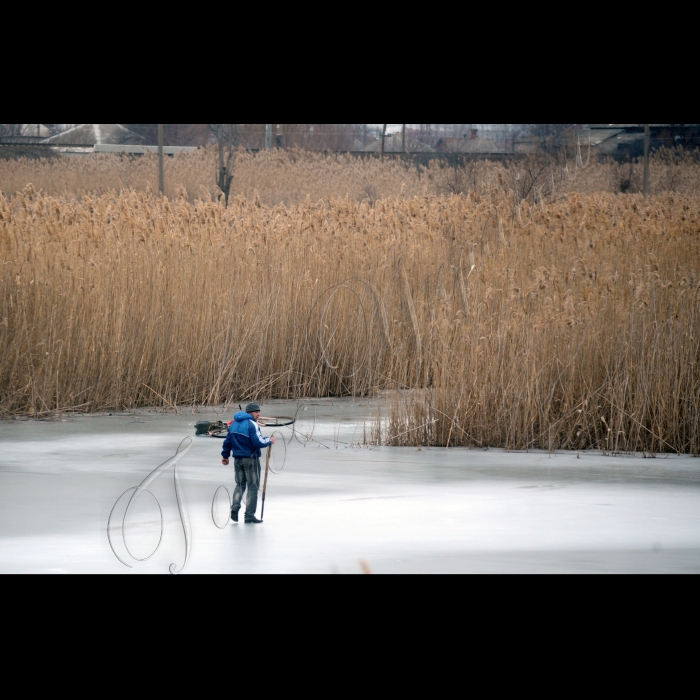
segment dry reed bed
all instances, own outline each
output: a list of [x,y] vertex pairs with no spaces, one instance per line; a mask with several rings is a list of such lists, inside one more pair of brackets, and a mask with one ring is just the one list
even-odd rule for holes
[[237,197],[228,207],[207,197],[195,202],[134,191],[68,198],[47,196],[30,187],[11,199],[0,197],[0,236],[2,261],[0,327],[0,412],[41,415],[73,407],[90,410],[160,404],[170,406],[242,401],[253,398],[360,394],[398,388],[381,439],[393,444],[420,444],[700,452],[699,254],[700,198],[669,194],[645,202],[638,196],[572,194],[549,204],[527,205],[495,185],[483,195],[405,197],[358,203],[346,198],[267,208],[256,198]]
[[[235,173],[231,194],[259,198],[262,203],[272,206],[281,203],[288,205],[304,201],[308,196],[313,200],[347,195],[356,200],[371,199],[401,194],[410,195],[421,194],[425,187],[433,186],[429,180],[422,180],[416,168],[396,161],[363,160],[347,155],[329,155],[296,150],[275,150],[258,153],[242,151],[236,156]],[[37,189],[53,195],[89,193],[98,194],[123,189],[150,191],[158,187],[158,160],[154,153],[136,157],[101,154],[50,159],[0,160],[0,189],[8,194],[23,190],[30,183]],[[171,198],[179,197],[183,187],[189,194],[190,200],[218,192],[216,181],[218,158],[214,147],[164,158],[165,195]]]
[[[432,161],[427,169],[391,159],[380,162],[378,158],[360,159],[351,155],[317,153],[293,149],[253,153],[242,151],[237,156],[231,193],[249,198],[257,197],[269,207],[283,202],[287,206],[302,202],[308,197],[314,202],[333,197],[372,202],[382,198],[474,192],[486,194],[501,181],[503,190],[514,189],[537,200],[537,191],[548,196],[575,192],[588,194],[598,192],[640,192],[642,184],[642,165],[638,163],[618,163],[592,158],[587,168],[581,169],[575,159],[547,165],[544,170],[542,158],[534,156],[525,160],[505,164],[483,161],[468,163],[465,168],[455,168],[439,161]],[[0,189],[10,196],[31,184],[38,190],[54,195],[89,193],[98,194],[120,189],[150,191],[157,188],[157,156],[152,153],[136,157],[103,154],[47,159],[0,160]],[[213,147],[164,159],[165,193],[169,198],[180,197],[183,188],[188,192],[190,201],[207,194],[216,196],[217,155]],[[697,153],[663,150],[651,157],[651,193],[658,194],[667,190],[691,195],[700,189],[700,170]],[[529,180],[536,179],[534,192]],[[581,165],[589,161],[585,155]]]

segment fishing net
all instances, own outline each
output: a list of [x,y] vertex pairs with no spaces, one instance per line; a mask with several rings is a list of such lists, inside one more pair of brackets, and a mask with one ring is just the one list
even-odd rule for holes
[[[221,421],[198,421],[195,425],[195,436],[206,436],[218,438],[225,438],[228,433],[229,425]],[[290,417],[281,416],[279,417],[260,417],[258,422],[261,427],[281,427],[293,425],[295,419]]]

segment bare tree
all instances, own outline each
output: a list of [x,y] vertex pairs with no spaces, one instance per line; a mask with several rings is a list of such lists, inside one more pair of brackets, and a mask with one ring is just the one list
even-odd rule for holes
[[224,196],[226,203],[228,203],[231,185],[234,177],[235,162],[237,150],[241,140],[239,131],[236,124],[210,124],[209,126],[215,138],[218,145],[218,163],[217,184]]
[[444,177],[437,184],[437,188],[450,194],[463,195],[467,194],[471,190],[477,190],[476,180],[477,164],[475,160],[467,158],[462,154],[456,154],[449,160],[453,161],[442,168]]
[[545,152],[536,152],[529,154],[521,160],[512,163],[498,173],[498,181],[506,191],[512,191],[516,196],[518,203],[527,200],[534,203],[538,199],[553,194],[554,188],[554,173],[559,169],[556,158]]

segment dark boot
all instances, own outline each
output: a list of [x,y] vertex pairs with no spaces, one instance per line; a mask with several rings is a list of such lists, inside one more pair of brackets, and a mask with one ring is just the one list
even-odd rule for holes
[[238,511],[234,511],[232,510],[230,514],[232,522],[238,522]]
[[255,516],[245,517],[245,524],[247,524],[262,523],[263,521],[259,519],[258,520]]

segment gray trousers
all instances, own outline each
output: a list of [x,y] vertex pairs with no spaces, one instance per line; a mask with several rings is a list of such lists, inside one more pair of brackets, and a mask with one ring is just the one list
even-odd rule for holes
[[231,508],[231,513],[238,513],[243,495],[247,487],[245,518],[247,519],[254,516],[256,511],[261,471],[260,459],[256,457],[250,457],[248,458],[235,458],[234,463],[236,487],[234,491]]

